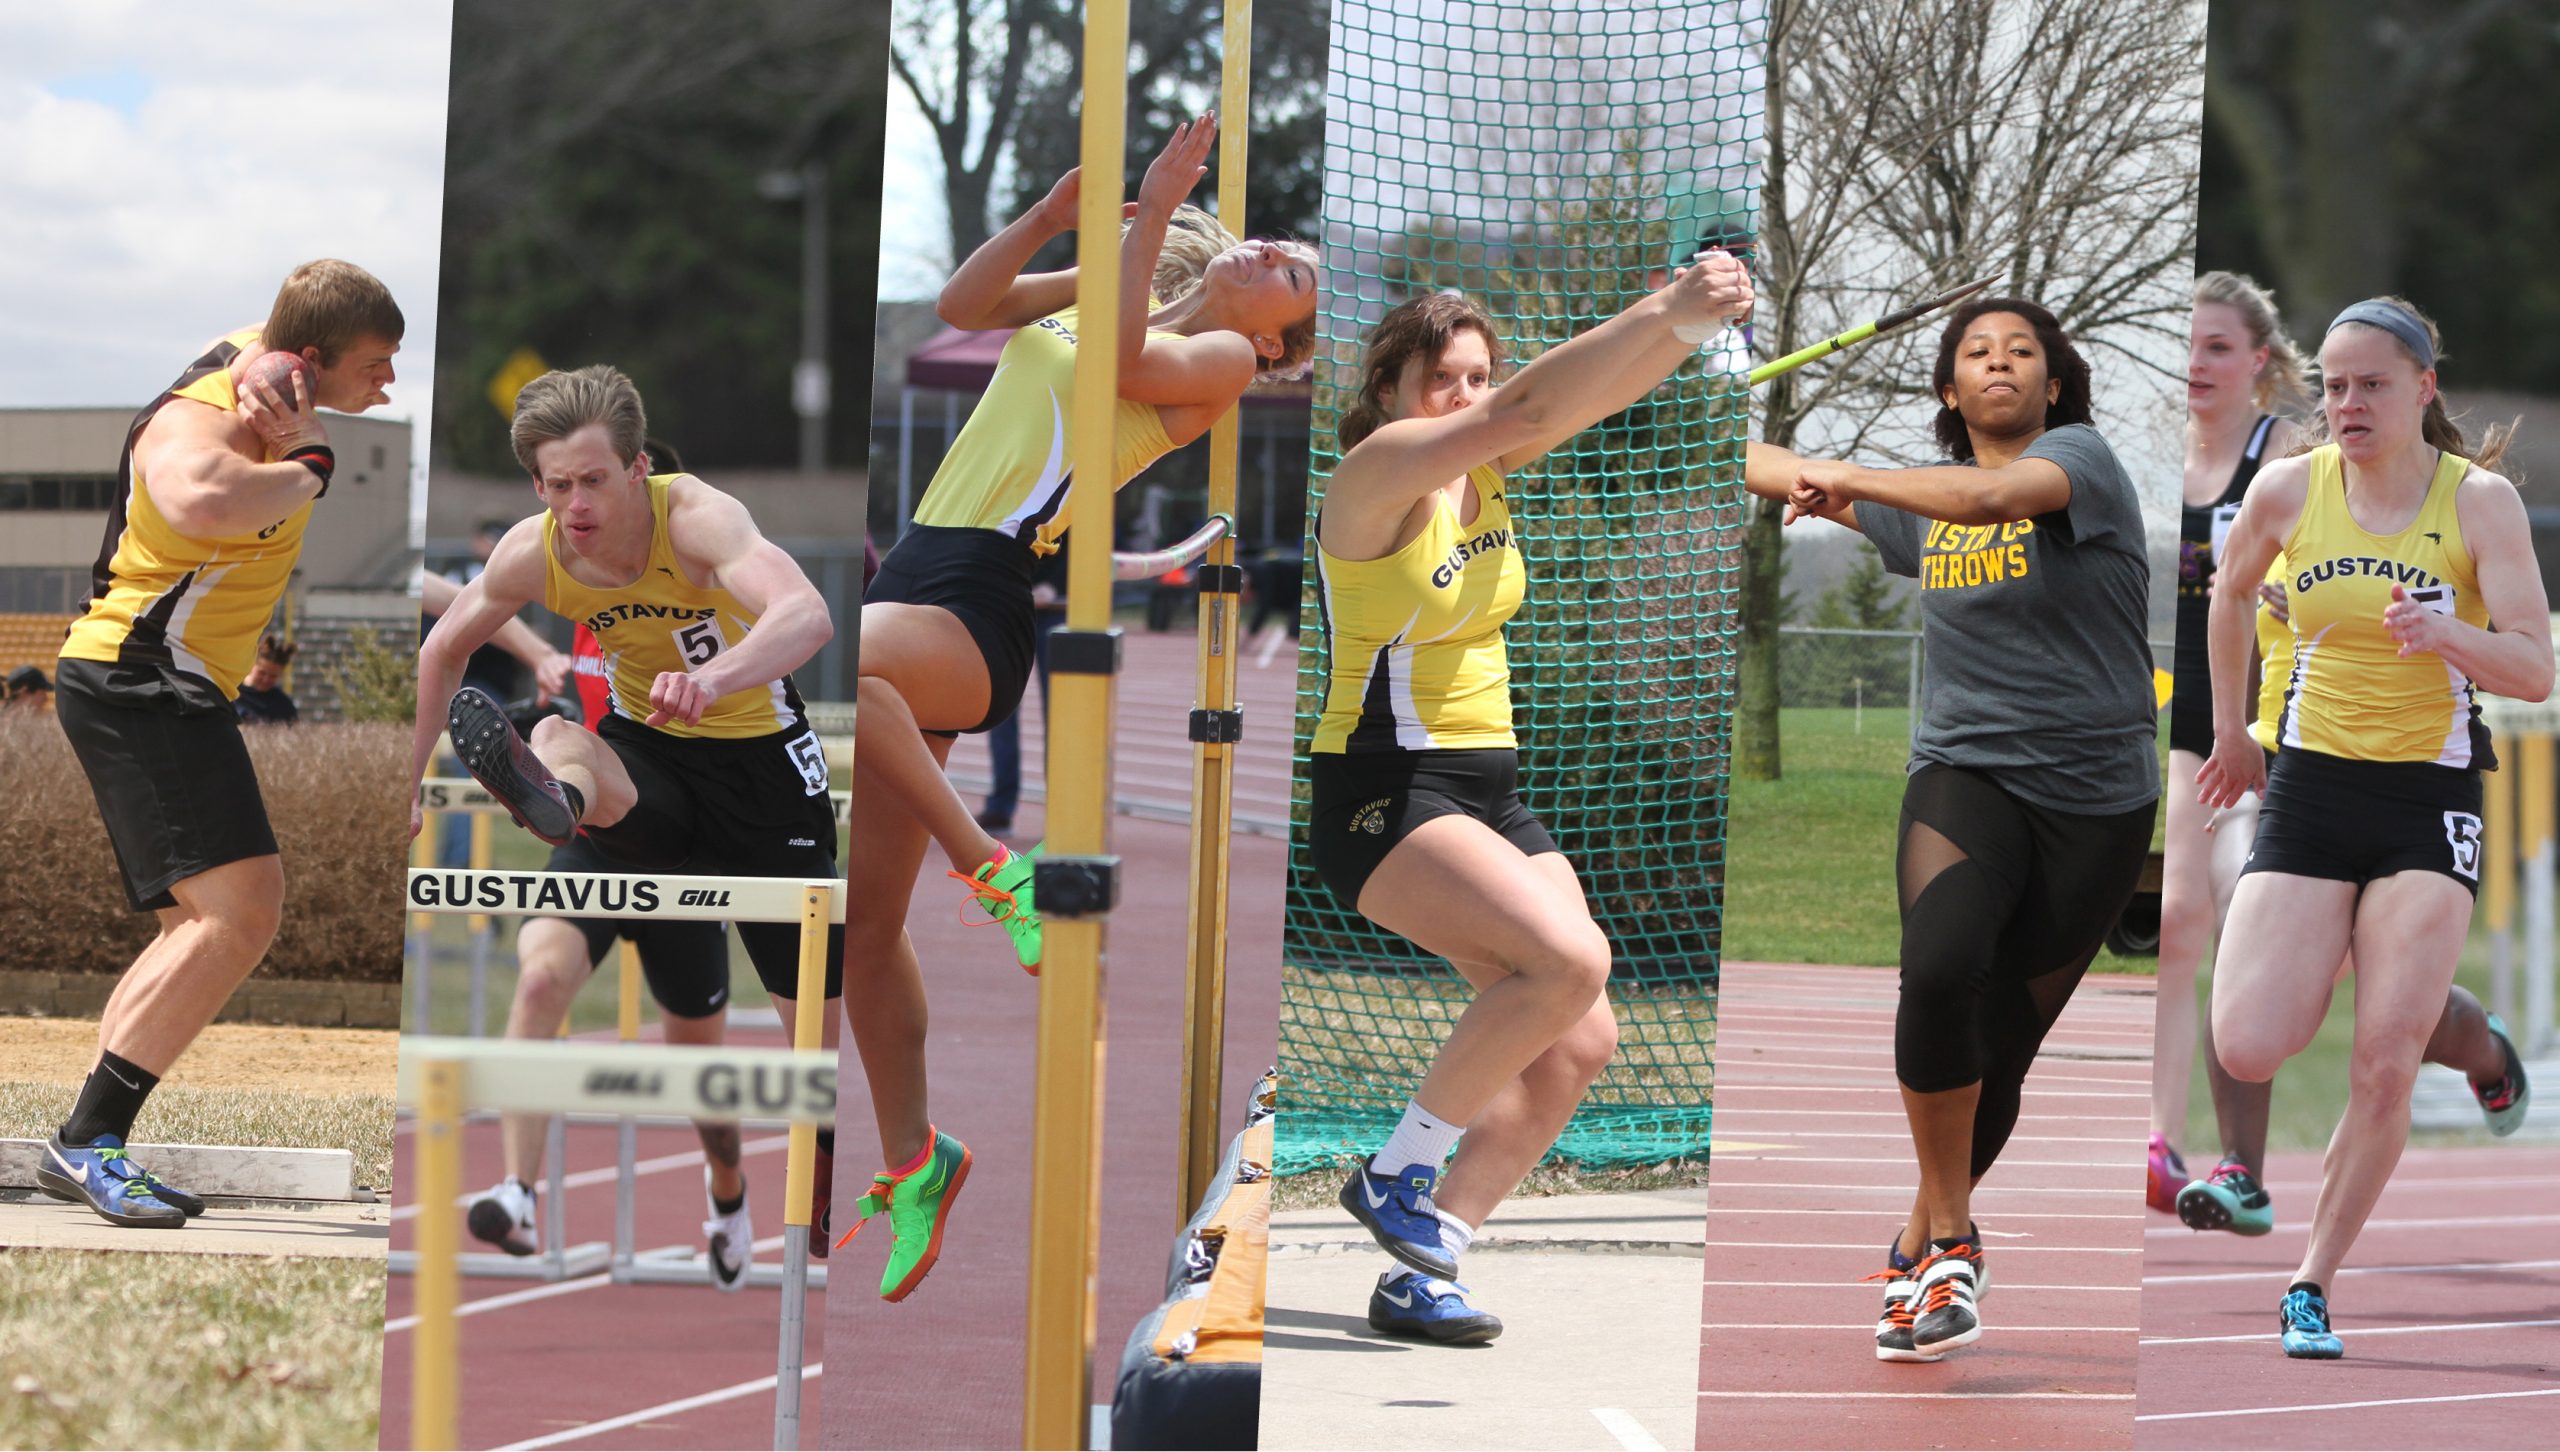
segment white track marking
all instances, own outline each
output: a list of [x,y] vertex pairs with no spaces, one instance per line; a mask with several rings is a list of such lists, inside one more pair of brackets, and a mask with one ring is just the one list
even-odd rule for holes
[[1633,1416],[1619,1408],[1594,1408],[1591,1413],[1627,1452],[1667,1452],[1663,1444],[1652,1436]]
[[[768,1374],[760,1378],[696,1396],[666,1402],[628,1414],[505,1445],[499,1452],[528,1452],[607,1433],[657,1419],[748,1396],[775,1391],[779,1374]],[[804,1382],[822,1374],[822,1363],[805,1366],[800,1374]]]
[[2560,1388],[2372,1400],[2173,1413],[2138,1414],[2134,1420],[2138,1422],[2167,1421],[2364,1409],[2393,1406],[2424,1405],[2560,1396]]
[[[2340,1277],[2389,1274],[2500,1273],[2516,1271],[2560,1268],[2560,1259],[2501,1262],[2447,1263],[2344,1268],[2337,1273]],[[2260,1271],[2232,1272],[2144,1277],[2144,1286],[2269,1281],[2285,1278],[2285,1273],[2271,1269]]]
[[[2560,1325],[2560,1318],[2408,1326],[2381,1326],[2353,1325],[2340,1330],[2341,1336],[2349,1341],[2367,1337],[2555,1327]],[[2280,1341],[2282,1333],[2254,1333],[2242,1335],[2160,1338],[2144,1338],[2141,1344],[2147,1346],[2234,1344]]]

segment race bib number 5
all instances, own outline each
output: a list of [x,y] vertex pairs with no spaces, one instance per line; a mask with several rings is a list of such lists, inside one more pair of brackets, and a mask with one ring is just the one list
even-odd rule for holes
[[787,743],[785,750],[803,777],[806,795],[825,795],[829,786],[828,769],[822,744],[815,732],[807,732]]
[[2474,882],[2479,881],[2479,869],[2482,850],[2482,819],[2469,813],[2448,811],[2443,814],[2446,835],[2452,851],[2452,866],[2459,875]]
[[671,632],[687,671],[696,671],[716,657],[725,647],[725,640],[720,631],[717,617],[694,622]]

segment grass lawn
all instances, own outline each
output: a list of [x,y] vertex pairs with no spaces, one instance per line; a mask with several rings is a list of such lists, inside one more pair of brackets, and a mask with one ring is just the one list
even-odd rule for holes
[[[1852,711],[1835,707],[1782,710],[1783,776],[1778,782],[1734,782],[1730,803],[1723,954],[1726,960],[1890,966],[1899,958],[1899,917],[1893,871],[1894,847],[1908,754],[1908,716],[1901,710]],[[2127,958],[2102,950],[2091,971],[2153,973],[2151,958]]]
[[[372,1447],[377,1441],[386,1270],[381,1260],[15,1250],[0,1252],[0,1447]],[[105,1339],[60,1335],[64,1323],[124,1324],[129,1335]]]
[[[353,1152],[355,1184],[382,1190],[391,1185],[394,1124],[390,1094],[317,1095],[304,1093],[192,1088],[182,1082],[156,1088],[133,1129],[134,1142],[261,1147],[343,1147]],[[0,1137],[45,1139],[56,1131],[75,1093],[63,1085],[0,1081]]]

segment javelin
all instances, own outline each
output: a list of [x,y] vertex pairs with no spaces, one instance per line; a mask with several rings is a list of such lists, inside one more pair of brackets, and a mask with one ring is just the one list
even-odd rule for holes
[[1950,305],[1991,285],[1998,277],[1991,277],[1966,285],[1847,330],[1824,341],[1753,368],[1749,375],[1749,385],[1756,386],[1811,362],[1907,324],[1927,314]]

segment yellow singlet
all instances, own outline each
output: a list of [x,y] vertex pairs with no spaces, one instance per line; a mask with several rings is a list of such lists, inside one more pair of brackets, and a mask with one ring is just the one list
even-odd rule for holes
[[[2262,601],[2257,608],[2254,619],[2261,675],[2256,712],[2250,726],[2251,737],[2266,751],[2278,750],[2277,723],[2282,714],[2288,678],[2287,665],[2292,657],[2294,641],[2291,625]],[[2289,584],[2286,555],[2280,550],[2271,564],[2266,579]]]
[[237,404],[228,366],[239,353],[256,345],[258,329],[231,333],[195,362],[133,421],[119,466],[124,486],[109,513],[102,550],[93,568],[91,596],[60,651],[59,658],[167,667],[208,682],[226,699],[236,698],[240,682],[254,662],[256,647],[296,566],[311,504],[261,529],[230,537],[199,540],[179,534],[156,509],[133,451],[149,422],[173,399],[188,399],[230,412]]
[[1476,520],[1464,525],[1443,496],[1420,535],[1385,558],[1343,561],[1317,547],[1322,622],[1330,648],[1330,682],[1310,750],[1331,754],[1444,749],[1515,747],[1503,626],[1521,605],[1527,581],[1499,471],[1487,464],[1467,476],[1480,506]]
[[[1072,409],[1077,310],[1071,307],[1017,330],[1004,348],[991,383],[934,474],[913,519],[920,525],[987,529],[1006,533],[1042,555],[1054,554],[1067,527],[1071,479],[1067,425]],[[1116,407],[1113,486],[1115,490],[1171,449],[1157,406],[1121,399]]]
[[2357,524],[2348,510],[2340,451],[2332,444],[2312,451],[2309,487],[2300,518],[2285,543],[2294,643],[2279,732],[2280,744],[2344,758],[2473,767],[2491,762],[2487,729],[2480,719],[2473,683],[2459,668],[2432,652],[2402,658],[2381,619],[2396,584],[2426,606],[2485,629],[2488,622],[2471,556],[2461,535],[2455,498],[2471,462],[2453,454],[2442,455],[2417,518],[2392,537],[2376,537]]
[[[688,582],[668,535],[669,486],[678,475],[653,475],[648,480],[652,530],[648,560],[636,579],[619,589],[590,586],[571,577],[563,563],[556,517],[546,516],[543,528],[546,573],[545,606],[587,626],[602,648],[613,714],[641,723],[650,715],[649,692],[659,673],[695,670],[744,638],[756,620],[729,592]],[[803,725],[802,703],[790,675],[779,680],[743,688],[717,698],[694,726],[673,719],[652,728],[677,737],[736,739],[759,737]]]

